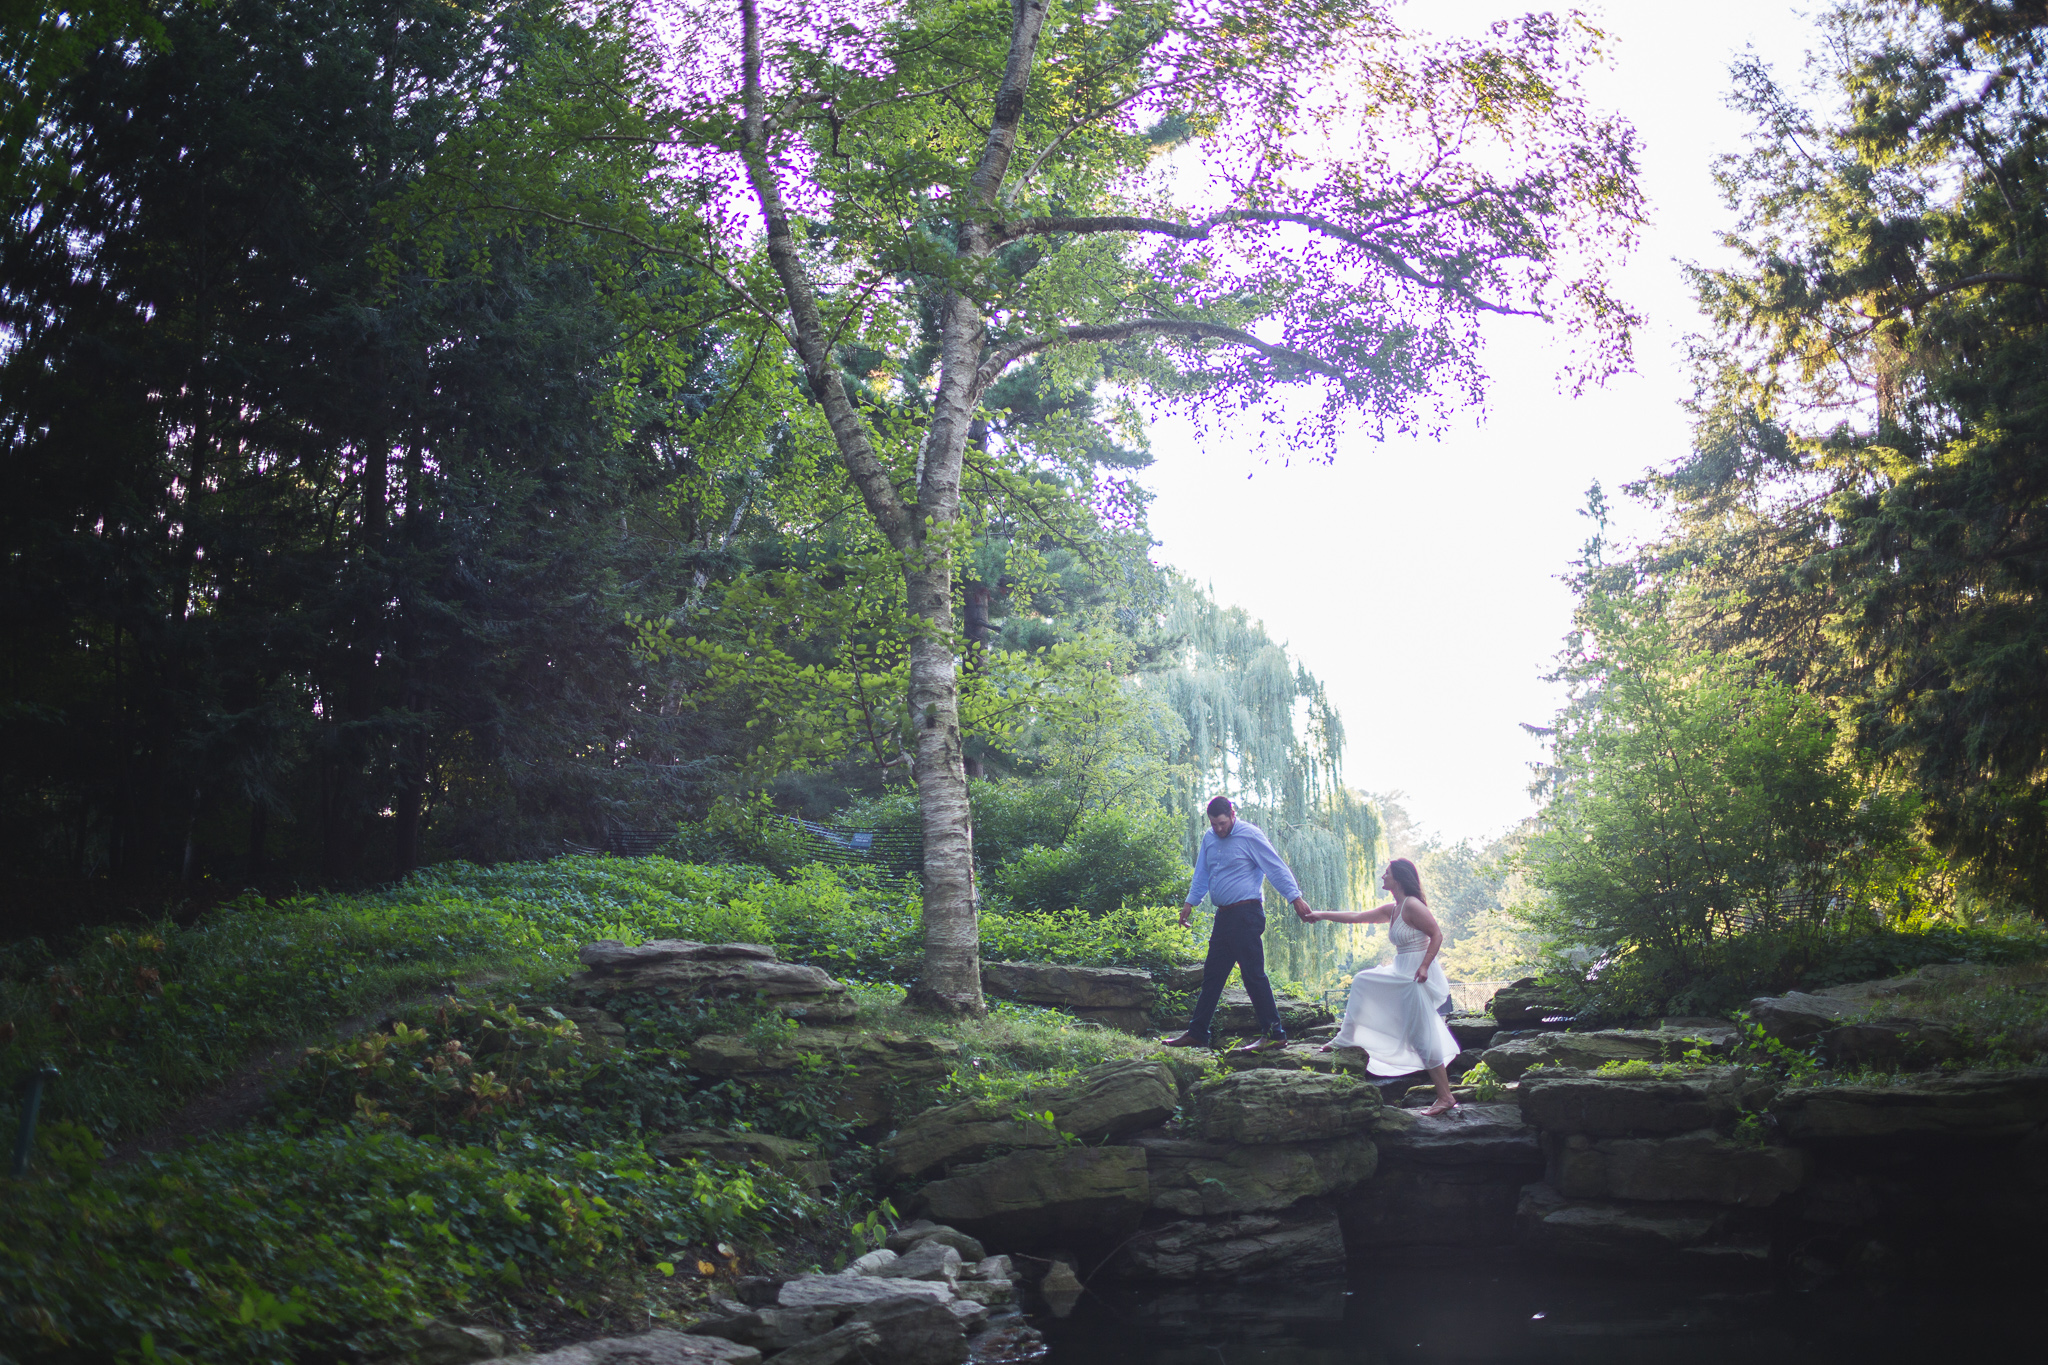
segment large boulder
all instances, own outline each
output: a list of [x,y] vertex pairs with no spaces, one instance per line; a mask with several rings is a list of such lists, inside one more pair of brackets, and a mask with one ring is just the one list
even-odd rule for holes
[[897,1121],[898,1107],[906,1097],[946,1080],[959,1054],[959,1045],[951,1040],[917,1037],[893,1032],[800,1028],[787,1041],[763,1047],[740,1035],[708,1035],[697,1039],[690,1051],[691,1068],[704,1076],[782,1089],[817,1085],[821,1066],[834,1098],[832,1114],[862,1135],[871,1135]]
[[656,1151],[669,1161],[698,1160],[730,1165],[759,1164],[791,1176],[815,1195],[831,1178],[829,1163],[821,1159],[814,1147],[794,1140],[766,1134],[720,1130],[690,1130],[662,1135],[656,1142]]
[[[958,1163],[977,1160],[993,1149],[1044,1148],[1057,1147],[1067,1134],[1090,1144],[1113,1140],[1160,1123],[1177,1109],[1180,1100],[1171,1070],[1160,1062],[1131,1059],[1101,1064],[1066,1086],[1036,1088],[1006,1103],[978,1099],[930,1110],[915,1117],[885,1144],[885,1171],[899,1179],[916,1179]],[[1053,1113],[1053,1125],[1017,1118],[1020,1111],[1032,1115]]]
[[1490,1045],[1494,1037],[1502,1029],[1500,1023],[1491,1014],[1454,1013],[1445,1021],[1460,1049],[1484,1049]]
[[1244,1144],[1304,1142],[1369,1132],[1379,1117],[1382,1102],[1378,1088],[1347,1076],[1295,1070],[1259,1069],[1236,1073],[1204,1086],[1195,1096],[1195,1133],[1207,1141]]
[[[1228,987],[1222,993],[1212,1023],[1212,1030],[1216,1035],[1235,1036],[1256,1033],[1260,1028],[1249,995],[1240,987]],[[1276,992],[1275,1001],[1282,1026],[1290,1033],[1299,1033],[1315,1027],[1333,1022],[1335,1016],[1321,1001]]]
[[1529,1074],[1515,1092],[1525,1120],[1543,1131],[1606,1137],[1676,1133],[1731,1126],[1743,1108],[1756,1109],[1769,1097],[1771,1082],[1734,1067],[1701,1068],[1683,1076],[1655,1079],[1540,1072]]
[[857,1009],[847,987],[816,967],[779,961],[771,948],[749,944],[707,944],[684,940],[654,940],[633,946],[611,939],[583,945],[578,958],[588,970],[570,978],[567,984],[573,996],[600,1003],[614,994],[639,992],[684,999],[734,998],[765,1001],[789,1017],[812,1023],[848,1022]]
[[1750,1020],[1772,1038],[1794,1047],[1805,1047],[1816,1041],[1822,1034],[1866,1012],[1869,1007],[1865,1000],[1821,993],[1795,992],[1780,996],[1755,998],[1744,1008]]
[[1285,1209],[1302,1199],[1346,1192],[1371,1178],[1377,1165],[1373,1142],[1362,1136],[1303,1143],[1246,1145],[1210,1142],[1176,1137],[1140,1135],[1130,1142],[1145,1152],[1153,1209],[1181,1216],[1230,1214]]
[[[958,1365],[969,1358],[966,1323],[986,1320],[986,1309],[957,1300],[944,1304],[915,1299],[898,1299],[878,1301],[855,1310],[845,1327],[868,1328],[878,1344],[851,1357],[858,1362],[885,1361],[892,1365]],[[804,1365],[800,1360],[792,1360],[793,1352],[776,1358],[792,1365]]]
[[1431,1117],[1413,1111],[1388,1108],[1381,1113],[1374,1135],[1383,1161],[1433,1166],[1504,1164],[1513,1165],[1540,1165],[1543,1159],[1537,1130],[1524,1121],[1519,1107],[1513,1103],[1466,1104],[1449,1114]]
[[1073,1146],[1052,1150],[1026,1151],[955,1169],[947,1178],[927,1184],[914,1199],[914,1211],[968,1233],[986,1243],[1022,1251],[1060,1237],[1081,1240],[1115,1239],[1132,1229],[1148,1204],[1150,1192],[1144,1151],[1128,1146]]
[[480,1365],[756,1365],[763,1359],[759,1349],[721,1338],[660,1330],[629,1337],[607,1338],[576,1344],[542,1354],[498,1357]]
[[1938,1022],[1908,1018],[1886,1018],[1866,1020],[1837,1027],[1823,1035],[1824,1051],[1832,1067],[1844,1069],[1866,1068],[1889,1069],[1929,1067],[1959,1056],[1965,1049],[1965,1040],[1956,1029]]
[[1768,1239],[1727,1208],[1694,1204],[1631,1204],[1569,1199],[1545,1184],[1527,1187],[1517,1211],[1524,1249],[1546,1259],[1600,1263],[1638,1269],[1691,1261],[1701,1264],[1738,1265],[1761,1269],[1767,1260]]
[[1557,1032],[1514,1038],[1488,1048],[1480,1058],[1494,1075],[1506,1081],[1518,1080],[1534,1066],[1553,1066],[1591,1070],[1609,1062],[1643,1061],[1660,1062],[1676,1060],[1694,1045],[1684,1035],[1648,1030],[1609,1030],[1583,1033]]
[[1558,1136],[1550,1142],[1547,1182],[1565,1198],[1698,1203],[1766,1208],[1803,1184],[1811,1164],[1807,1153],[1794,1147],[1763,1146],[1735,1141],[1707,1129],[1664,1138],[1590,1138],[1583,1135]]
[[951,1302],[956,1296],[954,1290],[944,1282],[863,1276],[813,1274],[796,1277],[782,1284],[776,1292],[775,1303],[779,1308],[804,1312],[850,1312],[879,1302],[915,1298],[942,1305]]
[[1562,996],[1552,989],[1538,985],[1536,978],[1523,978],[1497,992],[1488,1002],[1488,1012],[1502,1029],[1517,1029],[1541,1027],[1552,1020],[1568,1014],[1568,1007]]
[[1967,1071],[1951,1075],[1916,1076],[1881,1085],[1834,1085],[1793,1088],[1782,1091],[1771,1106],[1785,1138],[1795,1143],[1910,1138],[1949,1139],[1964,1138],[1999,1139],[2023,1136],[2048,1121],[2048,1067],[1998,1071]]
[[1116,1273],[1135,1278],[1179,1280],[1240,1280],[1267,1275],[1290,1277],[1342,1268],[1345,1245],[1338,1220],[1333,1210],[1312,1207],[1285,1213],[1246,1214],[1219,1220],[1187,1220],[1145,1230],[1131,1239],[1115,1259]]

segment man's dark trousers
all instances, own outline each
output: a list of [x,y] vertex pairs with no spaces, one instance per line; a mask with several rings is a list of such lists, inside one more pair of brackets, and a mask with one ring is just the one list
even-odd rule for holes
[[1187,1032],[1196,1038],[1208,1039],[1212,1019],[1232,966],[1237,966],[1263,1032],[1284,1037],[1271,985],[1264,967],[1262,934],[1266,922],[1261,900],[1248,900],[1217,907],[1205,962],[1203,984]]

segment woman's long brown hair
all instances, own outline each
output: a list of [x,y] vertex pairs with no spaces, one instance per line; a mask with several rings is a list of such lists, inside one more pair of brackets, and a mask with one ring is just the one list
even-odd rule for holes
[[1404,858],[1394,858],[1388,865],[1388,870],[1402,890],[1403,897],[1412,896],[1428,904],[1426,896],[1423,892],[1418,870],[1411,860]]

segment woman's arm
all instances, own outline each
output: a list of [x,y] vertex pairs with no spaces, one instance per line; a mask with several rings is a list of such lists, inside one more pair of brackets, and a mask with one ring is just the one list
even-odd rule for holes
[[1384,923],[1389,921],[1395,908],[1391,902],[1370,910],[1350,911],[1310,911],[1304,918],[1309,921],[1323,921],[1345,923]]
[[1423,959],[1415,975],[1415,981],[1420,982],[1427,978],[1430,967],[1440,951],[1443,943],[1443,931],[1423,901],[1410,896],[1404,903],[1404,917],[1407,923],[1429,935]]

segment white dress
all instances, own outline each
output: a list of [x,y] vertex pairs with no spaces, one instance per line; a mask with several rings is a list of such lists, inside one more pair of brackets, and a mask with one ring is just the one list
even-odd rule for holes
[[1428,934],[1408,924],[1398,909],[1388,933],[1396,954],[1392,963],[1362,971],[1354,977],[1345,1014],[1333,1046],[1363,1048],[1368,1055],[1368,1071],[1375,1075],[1399,1076],[1446,1064],[1458,1054],[1458,1046],[1437,1010],[1450,992],[1440,960],[1431,962],[1425,981],[1414,980],[1427,947]]

